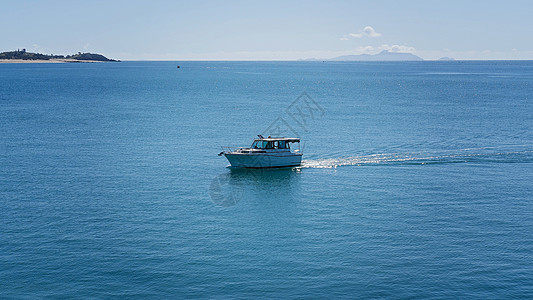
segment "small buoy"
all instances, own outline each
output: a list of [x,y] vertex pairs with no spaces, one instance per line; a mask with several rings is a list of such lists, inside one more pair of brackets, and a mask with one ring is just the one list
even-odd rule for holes
[[177,67],[178,68],[180,68],[179,64]]

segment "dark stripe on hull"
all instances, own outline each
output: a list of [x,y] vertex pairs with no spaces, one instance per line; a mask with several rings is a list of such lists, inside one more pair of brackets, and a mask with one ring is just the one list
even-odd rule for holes
[[297,165],[278,166],[274,166],[260,167],[233,167],[236,168],[253,169],[266,169],[279,168],[283,168],[294,167],[301,166],[301,164],[297,164]]

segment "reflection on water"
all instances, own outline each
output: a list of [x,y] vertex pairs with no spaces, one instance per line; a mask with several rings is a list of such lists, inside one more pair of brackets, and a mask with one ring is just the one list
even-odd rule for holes
[[262,193],[274,194],[278,193],[289,194],[297,183],[301,170],[302,169],[296,168],[256,169],[230,168],[228,172],[220,174],[213,179],[210,184],[209,193],[212,201],[218,206],[228,207],[236,204],[246,196],[258,195]]

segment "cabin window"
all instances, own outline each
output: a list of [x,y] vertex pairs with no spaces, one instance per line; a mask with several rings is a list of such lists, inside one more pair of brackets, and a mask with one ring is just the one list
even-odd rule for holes
[[286,141],[279,141],[279,149],[285,149],[287,148],[287,144]]
[[251,147],[251,148],[256,149],[265,149],[263,148],[267,147],[267,142],[265,141],[254,141]]

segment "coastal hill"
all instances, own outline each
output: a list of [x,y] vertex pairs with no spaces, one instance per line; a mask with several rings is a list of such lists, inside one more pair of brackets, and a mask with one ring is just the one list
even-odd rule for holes
[[372,55],[368,54],[354,55],[348,55],[336,57],[328,60],[333,61],[422,61],[422,58],[411,53],[402,53],[392,52],[384,50],[377,54]]
[[71,62],[115,62],[118,60],[109,59],[101,54],[85,53],[78,52],[77,54],[69,55],[52,55],[54,54],[46,55],[46,54],[27,52],[25,49],[13,51],[0,53],[0,60],[4,60],[31,61],[48,61]]

